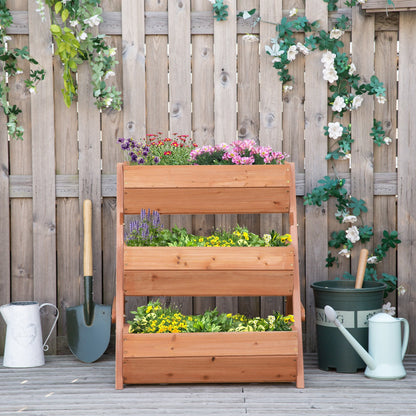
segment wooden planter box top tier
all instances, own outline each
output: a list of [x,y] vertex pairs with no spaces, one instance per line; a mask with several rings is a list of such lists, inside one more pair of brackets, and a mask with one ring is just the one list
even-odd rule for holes
[[[284,165],[224,166],[131,166],[119,163],[117,174],[117,278],[116,301],[116,389],[122,389],[124,384],[175,383],[270,382],[296,382],[297,387],[304,388],[301,318],[300,289],[298,263],[296,200],[294,164],[288,163]],[[288,313],[294,313],[295,323],[292,332],[171,334],[129,334],[124,315],[124,296],[287,296]],[[289,218],[292,245],[286,247],[127,247],[124,243],[124,215],[139,214],[143,208],[166,214],[287,213]]]

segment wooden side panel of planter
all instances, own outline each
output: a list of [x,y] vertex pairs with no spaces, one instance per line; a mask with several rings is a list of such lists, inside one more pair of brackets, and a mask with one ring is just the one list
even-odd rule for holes
[[161,357],[170,357],[219,356],[248,356],[252,355],[261,356],[281,355],[285,356],[296,355],[298,350],[296,331],[264,332],[244,332],[188,333],[134,334],[128,334],[128,325],[125,324],[123,334],[123,358],[133,358],[138,356],[150,358]]
[[266,165],[244,166],[216,166],[215,170],[210,166],[126,166],[124,168],[125,179],[124,184],[124,213],[129,214],[139,213],[143,209],[158,210],[161,214],[258,213],[289,212],[289,205],[290,165],[275,166]]
[[129,296],[162,296],[166,295],[177,296],[292,296],[293,290],[294,272],[286,271],[261,271],[257,270],[251,271],[195,271],[186,270],[182,271],[151,270],[147,271],[125,271],[124,276],[124,295]]
[[253,213],[288,212],[289,208],[289,190],[286,188],[213,188],[180,188],[180,190],[171,188],[159,189],[137,188],[133,190],[125,190],[124,201],[126,214],[134,214],[138,213],[143,209],[157,210],[161,214],[178,214],[239,213]]
[[294,269],[294,250],[292,246],[286,247],[124,247],[124,271],[143,270],[261,270],[287,270],[289,271]]
[[233,382],[259,382],[296,381],[296,375],[298,344],[296,332],[232,333],[127,334],[127,325],[123,337],[123,383],[134,384],[171,383],[210,383]]
[[126,359],[123,363],[123,381],[127,384],[189,383],[230,383],[253,382],[296,382],[296,376],[297,356],[236,356],[218,357],[212,354],[205,357],[175,357],[175,359],[167,358],[145,358],[139,357]]

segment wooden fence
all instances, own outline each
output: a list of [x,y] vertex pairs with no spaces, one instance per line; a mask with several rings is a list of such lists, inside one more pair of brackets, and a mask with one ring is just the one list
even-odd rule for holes
[[[290,154],[297,170],[300,264],[303,301],[306,310],[305,347],[309,352],[315,349],[314,303],[310,283],[356,271],[358,249],[336,269],[324,268],[329,234],[339,228],[334,217],[335,206],[331,201],[319,208],[304,206],[302,196],[313,189],[324,175],[337,173],[344,178],[355,197],[364,199],[367,204],[366,223],[374,227],[377,243],[384,229],[399,231],[402,242],[397,252],[389,254],[379,270],[398,275],[400,284],[406,287],[406,294],[397,298],[398,313],[412,322],[410,351],[416,352],[416,280],[412,278],[412,270],[416,265],[416,226],[415,219],[416,193],[413,187],[416,121],[412,99],[416,94],[414,79],[416,12],[366,14],[357,8],[329,13],[323,0],[261,0],[227,0],[229,16],[225,22],[214,21],[211,3],[207,0],[102,0],[104,22],[99,27],[117,51],[119,63],[114,83],[123,91],[124,106],[122,112],[104,111],[100,114],[93,105],[88,68],[79,68],[79,102],[67,110],[61,97],[62,66],[52,54],[52,42],[48,26],[41,23],[34,0],[8,0],[8,6],[13,11],[14,23],[9,31],[11,48],[27,46],[48,73],[35,95],[27,94],[21,80],[11,79],[9,99],[23,110],[19,120],[25,129],[24,141],[8,141],[4,116],[0,114],[0,304],[21,300],[57,303],[62,314],[50,351],[65,351],[65,308],[82,302],[82,228],[80,210],[85,197],[93,201],[94,296],[97,303],[111,304],[115,291],[115,249],[116,163],[124,159],[116,141],[118,137],[144,137],[145,133],[191,134],[199,144],[210,144],[250,138]],[[295,78],[293,90],[284,95],[276,72],[263,48],[276,34],[275,25],[262,22],[253,29],[261,43],[243,41],[243,35],[252,30],[248,23],[235,17],[238,11],[256,8],[264,21],[278,22],[295,6],[311,20],[320,19],[322,29],[332,28],[336,17],[343,11],[352,18],[352,29],[342,35],[346,52],[352,51],[352,60],[365,81],[375,73],[386,87],[388,100],[384,107],[367,98],[360,109],[343,120],[352,122],[353,144],[351,161],[325,162],[328,145],[323,129],[329,117],[327,102],[328,86],[322,79],[322,66],[319,53],[297,58],[289,67]],[[173,217],[169,221],[205,233],[213,227],[238,221],[259,232],[286,225],[277,218],[266,216],[242,216],[229,218],[209,216]],[[176,300],[188,311],[198,312],[213,306],[255,314],[271,311],[271,299],[250,299],[196,298]],[[377,147],[369,137],[374,117],[380,121],[393,142],[390,146]],[[5,326],[1,321],[0,346],[4,342]],[[389,299],[396,305],[396,294]],[[45,316],[45,327],[52,319]],[[304,33],[295,34],[302,41]]]

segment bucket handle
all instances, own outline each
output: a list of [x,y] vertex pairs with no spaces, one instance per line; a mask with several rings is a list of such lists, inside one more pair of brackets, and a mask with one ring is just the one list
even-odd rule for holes
[[43,344],[43,351],[47,352],[49,348],[50,347],[46,344],[52,333],[56,325],[57,321],[59,317],[59,312],[58,308],[54,305],[50,303],[43,303],[41,306],[40,304],[39,311],[42,307],[47,306],[51,306],[55,308],[57,314],[54,322],[50,330],[48,335],[45,340]]

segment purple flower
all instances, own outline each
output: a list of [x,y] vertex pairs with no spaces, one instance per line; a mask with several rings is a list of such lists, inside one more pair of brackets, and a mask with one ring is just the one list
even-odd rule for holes
[[157,164],[160,162],[160,158],[157,156],[155,157],[154,158],[154,163]]
[[130,155],[132,163],[133,162],[137,162],[138,157],[137,156],[135,153],[131,152]]
[[122,142],[121,147],[124,151],[125,150],[129,149],[129,143],[127,142]]
[[142,157],[140,157],[137,161],[139,165],[146,163],[145,162],[144,158]]

